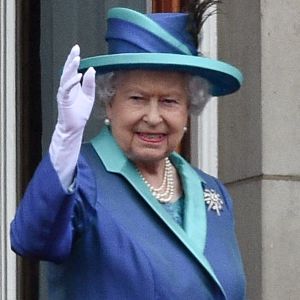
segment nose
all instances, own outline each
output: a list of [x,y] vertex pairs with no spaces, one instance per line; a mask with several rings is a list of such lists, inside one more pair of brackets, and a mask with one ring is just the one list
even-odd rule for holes
[[145,112],[143,118],[144,122],[145,122],[150,126],[155,126],[162,122],[162,118],[159,106],[159,101],[158,101],[154,99],[150,101],[149,102],[147,106],[146,105]]

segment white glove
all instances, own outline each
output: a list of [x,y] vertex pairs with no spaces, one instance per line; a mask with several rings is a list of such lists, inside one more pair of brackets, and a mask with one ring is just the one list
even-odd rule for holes
[[89,68],[84,75],[82,81],[82,86],[80,83],[82,76],[78,71],[80,60],[80,48],[76,44],[72,49],[65,63],[63,70],[57,95],[58,111],[58,118],[49,149],[50,158],[53,165],[64,188],[67,189],[73,181],[76,166],[80,150],[84,128],[89,117],[92,109],[95,97],[95,72],[94,68]]

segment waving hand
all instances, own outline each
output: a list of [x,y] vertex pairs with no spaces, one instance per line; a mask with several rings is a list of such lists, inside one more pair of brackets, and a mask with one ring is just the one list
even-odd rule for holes
[[76,44],[72,49],[65,63],[63,70],[57,95],[58,113],[58,118],[49,149],[50,159],[64,188],[68,188],[73,180],[82,140],[83,133],[86,123],[90,116],[95,97],[95,69],[89,68],[84,75],[78,73],[78,69],[80,62],[80,48]]
[[80,60],[79,53],[80,55],[80,49],[78,45],[75,45],[72,49],[65,63],[62,75],[60,80],[60,84],[57,95],[58,109],[58,124],[63,133],[70,133],[68,134],[76,133],[83,130],[90,115],[94,103],[95,93],[95,70],[91,68],[87,70],[83,77],[82,84],[80,83],[82,76],[78,71]]

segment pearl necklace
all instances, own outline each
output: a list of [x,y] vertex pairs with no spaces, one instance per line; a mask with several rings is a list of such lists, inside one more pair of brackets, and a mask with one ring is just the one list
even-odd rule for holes
[[174,177],[172,169],[172,165],[168,157],[166,157],[165,160],[165,165],[163,181],[160,187],[156,188],[151,185],[145,178],[139,169],[137,169],[139,174],[141,178],[149,189],[152,194],[158,201],[162,203],[166,203],[170,201],[172,198],[174,194]]

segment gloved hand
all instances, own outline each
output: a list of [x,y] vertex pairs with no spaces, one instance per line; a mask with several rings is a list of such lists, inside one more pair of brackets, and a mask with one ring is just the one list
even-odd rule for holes
[[73,134],[83,130],[90,115],[94,101],[95,93],[95,71],[93,68],[89,68],[83,77],[82,86],[80,82],[82,74],[78,73],[78,69],[80,61],[80,49],[78,45],[75,45],[72,49],[64,66],[63,72],[60,80],[60,84],[57,95],[58,109],[58,126],[61,131],[66,134]]
[[54,131],[49,149],[50,158],[53,165],[64,188],[68,188],[71,183],[72,183],[79,154],[82,140],[83,133],[86,123],[89,118],[93,106],[95,95],[95,72],[94,68],[89,68],[84,75],[82,81],[82,86],[80,83],[82,76],[78,71],[80,60],[80,48],[76,44],[72,49],[65,63],[63,70],[57,95],[58,111],[58,120]]

